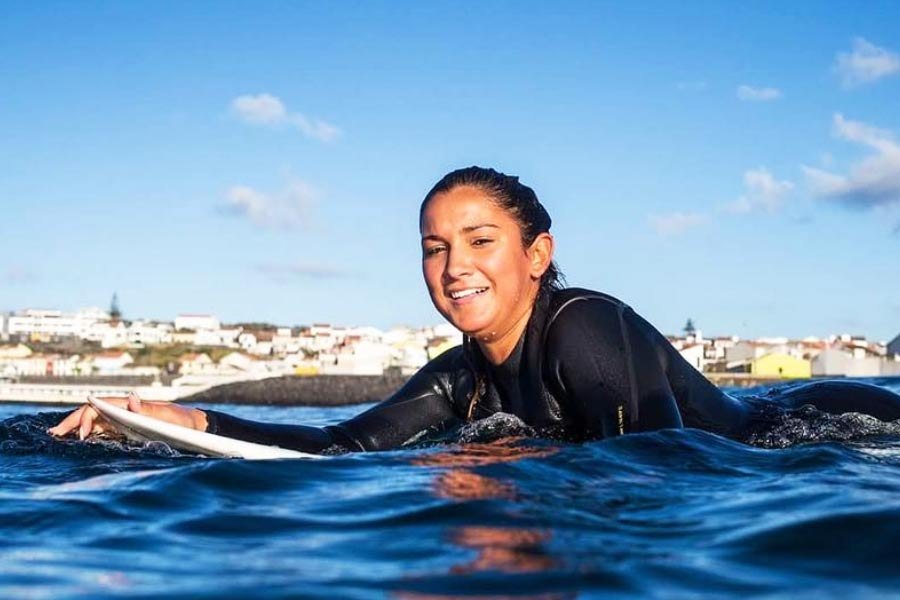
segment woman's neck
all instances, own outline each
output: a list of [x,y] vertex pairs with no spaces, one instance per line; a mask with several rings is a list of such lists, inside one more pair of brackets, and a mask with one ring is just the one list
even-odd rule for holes
[[493,365],[497,365],[501,364],[511,355],[520,339],[524,334],[530,317],[534,309],[533,303],[518,317],[509,330],[499,336],[481,339],[476,338],[475,340],[487,361]]

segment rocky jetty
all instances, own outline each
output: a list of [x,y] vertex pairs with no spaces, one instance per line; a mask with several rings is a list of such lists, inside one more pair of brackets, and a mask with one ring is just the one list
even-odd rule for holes
[[335,406],[372,402],[384,399],[402,386],[409,377],[393,373],[380,376],[321,375],[313,376],[285,376],[253,381],[247,381],[217,386],[184,398],[179,402],[184,403],[200,402],[209,403],[276,405]]

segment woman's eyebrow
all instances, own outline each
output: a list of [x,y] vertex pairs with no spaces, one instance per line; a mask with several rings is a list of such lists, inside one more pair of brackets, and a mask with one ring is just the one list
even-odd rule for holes
[[470,233],[478,229],[487,227],[492,228],[499,228],[499,226],[494,224],[488,223],[462,227],[461,231],[464,233]]
[[[480,224],[462,227],[460,231],[463,233],[467,234],[482,228],[495,228],[499,229],[499,226],[494,224],[488,223],[483,223],[485,224]],[[422,235],[422,241],[433,240],[443,240],[443,238],[436,234]]]

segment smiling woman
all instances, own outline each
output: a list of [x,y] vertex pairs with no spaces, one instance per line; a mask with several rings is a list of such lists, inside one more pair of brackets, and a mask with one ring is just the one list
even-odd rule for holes
[[[683,359],[662,334],[621,301],[600,292],[561,286],[559,271],[553,261],[554,241],[550,232],[551,218],[532,190],[517,179],[488,168],[472,167],[448,173],[425,197],[420,210],[423,273],[434,307],[465,335],[463,345],[448,351],[427,364],[390,398],[350,420],[325,428],[259,423],[216,412],[123,399],[118,402],[131,410],[224,436],[314,453],[330,450],[379,450],[397,447],[427,431],[439,432],[459,424],[502,412],[516,415],[539,435],[571,440],[593,439],[665,428],[695,427],[742,440],[760,431],[781,411],[809,404],[829,413],[863,412],[884,420],[900,418],[900,397],[882,388],[856,383],[823,382],[784,393],[778,400],[740,401],[721,392]],[[50,432],[62,436],[78,430],[82,438],[110,427],[87,405],[68,416]]]

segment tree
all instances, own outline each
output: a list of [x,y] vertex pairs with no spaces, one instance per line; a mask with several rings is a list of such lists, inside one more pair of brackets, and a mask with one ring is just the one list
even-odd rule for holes
[[684,333],[688,336],[693,336],[696,332],[696,328],[691,318],[688,318],[686,323],[683,329]]
[[117,293],[114,292],[111,302],[110,307],[109,313],[112,320],[117,321],[121,319],[122,314],[120,309],[118,300]]

